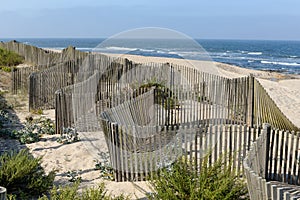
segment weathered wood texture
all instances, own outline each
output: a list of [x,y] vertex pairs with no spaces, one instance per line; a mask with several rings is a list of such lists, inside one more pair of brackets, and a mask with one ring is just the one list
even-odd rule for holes
[[[11,41],[6,43],[0,41],[0,47],[8,50],[13,51],[24,57],[25,61],[32,66],[28,67],[16,68],[12,71],[12,83],[11,90],[14,95],[20,92],[27,93],[29,88],[29,77],[31,73],[41,71],[54,67],[52,71],[55,72],[55,67],[60,66],[61,69],[56,72],[61,72],[64,67],[70,65],[70,62],[76,63],[76,67],[79,67],[80,63],[87,55],[87,53],[75,50],[75,48],[71,46],[67,48],[62,50],[62,52],[55,52],[28,45],[15,41]],[[51,87],[49,86],[43,85],[43,87]],[[66,85],[62,85],[63,88]]]
[[[245,124],[260,127],[264,122],[269,123],[275,128],[293,130],[298,130],[283,113],[282,113],[257,80],[252,77],[246,77],[231,79],[208,74],[187,67],[170,64],[139,64],[123,59],[113,60],[104,56],[91,55],[86,59],[81,67],[79,67],[79,72],[75,75],[76,83],[80,83],[76,88],[81,87],[82,93],[77,92],[76,99],[81,98],[81,101],[96,102],[96,108],[98,115],[103,109],[113,107],[129,99],[134,98],[138,85],[142,86],[149,85],[156,83],[163,85],[162,91],[171,97],[167,100],[173,99],[173,102],[183,109],[166,108],[169,117],[167,123],[182,123],[186,121],[193,121],[206,118],[208,124],[218,124],[222,123],[241,124]],[[96,91],[91,91],[91,86],[85,89],[85,81],[90,81],[89,77],[94,76],[95,72],[99,74],[98,78]],[[88,100],[89,95],[86,96],[84,91],[89,91],[89,93],[97,93]],[[81,113],[83,116],[84,112],[81,108]],[[166,102],[166,106],[171,104]],[[75,91],[67,90],[72,93]],[[189,110],[186,106],[190,106]],[[161,101],[168,101],[164,99]],[[79,107],[79,105],[74,106]]]
[[292,199],[300,197],[300,187],[295,185],[299,185],[299,160],[298,162],[299,154],[299,133],[291,133],[287,131],[278,131],[272,130],[270,124],[264,124],[262,133],[254,143],[247,155],[244,161],[244,170],[248,185],[248,188],[251,199]]
[[295,131],[299,130],[299,127],[297,127],[285,116],[265,90],[258,80],[251,77],[253,79],[254,87],[253,85],[254,97],[253,108],[254,108],[252,112],[253,118],[253,125],[256,126],[262,126],[263,123],[268,123],[272,126],[271,127],[276,129],[285,130]]
[[118,181],[142,180],[149,176],[151,177],[160,168],[168,166],[181,156],[185,156],[188,162],[194,162],[197,168],[200,169],[201,159],[211,151],[210,164],[215,162],[220,156],[226,152],[228,156],[228,162],[234,163],[234,169],[237,173],[243,170],[242,162],[249,147],[247,144],[252,142],[259,135],[260,129],[252,129],[239,125],[222,125],[216,126],[212,125],[207,127],[201,125],[187,126],[189,125],[171,126],[165,126],[159,127],[155,126],[139,127],[135,127],[123,125],[119,125],[114,122],[111,123],[106,120],[102,120],[104,131],[110,153],[112,166],[115,171],[115,179]]
[[25,61],[30,63],[34,65],[43,66],[51,66],[58,63],[62,63],[69,60],[75,60],[78,58],[86,57],[87,53],[75,50],[75,47],[71,47],[71,46],[65,49],[60,53],[61,52],[55,52],[43,49],[33,46],[18,42],[13,40],[14,41],[6,42],[0,42],[0,48],[3,48],[16,53],[24,57]]
[[29,96],[29,110],[40,109],[55,109],[55,92],[60,89],[67,86],[75,84],[75,76],[78,70],[79,64],[74,61],[69,61],[61,64],[57,64],[54,66],[41,71],[35,72],[30,74],[29,79],[29,86],[28,90]]

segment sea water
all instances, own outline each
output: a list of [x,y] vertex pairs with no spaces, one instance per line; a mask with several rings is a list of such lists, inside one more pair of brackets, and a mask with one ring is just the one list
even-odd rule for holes
[[[88,38],[51,38],[33,38],[27,39],[21,38],[17,39],[13,38],[16,40],[30,45],[34,45],[43,48],[63,49],[71,45],[76,47],[79,50],[91,52],[93,51],[109,53],[130,54],[148,56],[179,58],[202,60],[206,58],[214,61],[236,65],[245,68],[272,71],[276,71],[289,74],[300,74],[300,41],[278,41],[256,40],[204,40],[196,39],[194,40],[195,44],[184,40],[168,39],[127,39],[109,40]],[[2,41],[8,41],[12,39],[0,39]]]

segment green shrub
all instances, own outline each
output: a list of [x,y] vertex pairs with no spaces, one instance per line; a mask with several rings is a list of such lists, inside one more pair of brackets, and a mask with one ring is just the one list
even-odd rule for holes
[[78,133],[76,129],[74,128],[66,127],[68,128],[63,127],[63,134],[60,136],[61,137],[57,139],[57,142],[64,144],[70,144],[81,140],[80,139],[78,136]]
[[11,51],[10,51],[0,48],[0,66],[15,66],[20,64],[23,63],[24,59],[23,57]]
[[36,124],[40,127],[39,128],[40,133],[44,134],[51,135],[55,134],[55,126],[54,121],[49,118],[41,117],[37,119],[32,120],[34,121],[32,122]]
[[14,152],[6,153],[0,156],[0,185],[6,187],[8,191],[8,193],[17,195],[18,197],[23,199],[29,196],[38,196],[47,192],[52,186],[55,175],[55,171],[51,171],[47,176],[41,165],[41,158],[34,158],[29,152],[29,151],[24,149],[17,153]]
[[238,175],[233,172],[231,164],[225,164],[225,157],[219,158],[215,163],[210,166],[208,165],[209,157],[208,155],[202,160],[200,173],[197,173],[194,164],[188,164],[182,160],[175,162],[169,169],[162,169],[158,175],[153,178],[150,182],[154,189],[154,193],[147,195],[151,199],[209,199],[213,200],[222,199],[248,199],[246,183],[240,179]]
[[43,114],[43,110],[41,109],[38,109],[34,110],[29,111],[33,114],[42,115]]
[[95,162],[95,166],[94,170],[99,170],[100,174],[100,178],[107,180],[113,181],[115,180],[114,175],[114,170],[111,166],[110,162],[109,153],[107,152],[100,152],[98,154],[101,159],[100,160],[96,159],[93,161]]
[[40,136],[43,134],[47,134],[51,135],[55,134],[55,129],[54,122],[50,119],[42,117],[41,117],[37,119],[27,118],[27,122],[25,123],[25,127],[19,130],[15,130],[12,132],[12,136],[20,141],[20,143],[25,144],[37,142],[40,140]]
[[4,110],[0,110],[0,128],[2,128],[4,123],[10,123],[11,121],[9,117],[8,112]]
[[5,66],[0,66],[0,69],[5,72],[10,72],[16,68]]
[[107,191],[103,182],[96,187],[91,188],[83,190],[82,194],[78,193],[79,181],[78,181],[73,184],[74,185],[63,187],[58,187],[60,188],[54,187],[50,192],[50,197],[44,196],[38,200],[122,200],[129,199],[129,197],[124,195],[117,196],[113,196],[109,194],[107,194]]
[[137,90],[135,92],[134,96],[137,96],[143,93],[148,91],[152,88],[155,88],[156,90],[156,94],[155,103],[158,104],[162,105],[165,109],[176,109],[179,105],[177,97],[174,94],[164,83],[160,83],[155,80],[152,80],[139,86]]
[[67,172],[67,177],[69,177],[69,181],[72,182],[81,182],[82,180],[82,176],[81,178],[80,173],[83,171],[81,170],[72,170]]

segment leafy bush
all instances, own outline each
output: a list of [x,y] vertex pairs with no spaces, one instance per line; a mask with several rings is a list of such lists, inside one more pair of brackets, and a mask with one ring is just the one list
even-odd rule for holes
[[51,135],[55,134],[55,125],[53,121],[51,119],[43,117],[41,117],[35,120],[33,120],[33,123],[36,123],[40,128],[40,130],[39,130],[42,134],[46,134]]
[[53,135],[55,132],[54,122],[50,119],[42,117],[37,119],[28,118],[24,128],[19,130],[14,130],[12,133],[13,138],[15,138],[19,140],[22,144],[28,143],[32,143],[37,142],[40,140],[40,136],[43,134],[48,134]]
[[75,170],[71,170],[73,171],[68,171],[67,173],[67,177],[71,178],[68,180],[71,182],[81,182],[82,180],[82,176],[81,178],[80,174],[82,170],[77,170],[79,171]]
[[129,197],[124,195],[116,196],[117,197],[112,196],[109,194],[107,194],[107,191],[103,182],[97,187],[95,187],[88,189],[83,190],[82,194],[78,193],[79,182],[78,181],[73,184],[74,185],[63,187],[58,187],[60,188],[55,187],[51,190],[50,195],[50,197],[45,196],[45,195],[41,198],[39,200],[67,200],[122,200],[129,199]]
[[28,123],[28,121],[25,125],[25,127],[19,130],[13,130],[12,134],[13,136],[13,138],[15,138],[19,140],[21,144],[27,144],[37,142],[40,140],[40,133],[38,132],[39,128],[36,124]]
[[112,167],[111,166],[109,159],[109,153],[107,152],[101,152],[97,154],[99,155],[101,159],[99,160],[97,159],[93,161],[97,164],[95,164],[95,170],[99,170],[100,172],[100,177],[106,180],[109,180],[114,181],[114,171]]
[[51,171],[47,176],[41,165],[41,158],[35,158],[30,154],[28,150],[22,150],[18,153],[13,152],[5,153],[0,156],[0,185],[6,187],[9,193],[15,194],[23,199],[29,196],[37,196],[46,193],[52,186],[55,175],[55,171]]
[[165,109],[174,109],[179,106],[178,100],[177,98],[171,90],[163,83],[162,82],[160,83],[155,80],[152,80],[139,86],[137,90],[135,91],[134,96],[137,96],[143,93],[148,91],[152,88],[155,88],[156,90],[156,94],[155,103],[158,104],[162,105]]
[[10,71],[15,70],[15,68],[6,66],[0,66],[0,69],[5,72],[12,72]]
[[219,158],[215,163],[210,166],[208,164],[209,156],[206,156],[201,163],[201,168],[200,173],[196,171],[194,164],[188,164],[182,160],[175,162],[170,168],[161,170],[160,173],[149,182],[153,187],[155,191],[154,193],[148,195],[149,199],[210,199],[214,200],[221,199],[248,199],[246,183],[240,179],[238,175],[233,172],[231,164],[225,164],[225,157]]
[[23,57],[11,51],[10,51],[0,48],[0,66],[15,66],[20,64],[23,63],[24,59]]
[[32,110],[31,113],[34,114],[42,115],[43,114],[43,110],[41,109],[35,109],[37,110]]
[[79,136],[78,138],[78,133],[76,129],[75,128],[71,128],[67,127],[69,128],[63,128],[63,133],[59,139],[57,139],[57,142],[65,144],[68,144],[76,142],[80,140]]
[[10,123],[11,121],[9,117],[8,112],[4,111],[5,110],[0,110],[0,128],[2,128],[4,123]]

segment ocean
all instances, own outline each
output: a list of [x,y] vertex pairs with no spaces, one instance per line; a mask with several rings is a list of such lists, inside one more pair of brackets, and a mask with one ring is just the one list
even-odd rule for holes
[[[125,53],[137,55],[165,57],[180,58],[202,60],[213,60],[219,62],[236,65],[241,67],[246,68],[270,71],[275,71],[288,74],[300,74],[300,41],[277,41],[255,40],[206,40],[198,39],[191,41],[180,39],[120,39],[112,40],[83,38],[77,39],[70,39],[62,38],[48,39],[20,38],[15,40],[43,48],[63,49],[71,45],[82,51],[94,51],[110,53]],[[8,41],[12,39],[0,39],[2,41]]]

